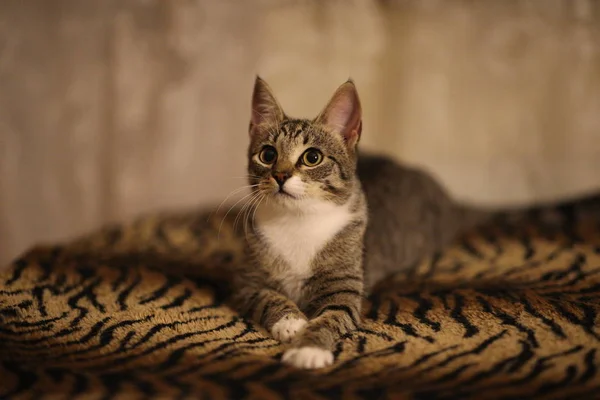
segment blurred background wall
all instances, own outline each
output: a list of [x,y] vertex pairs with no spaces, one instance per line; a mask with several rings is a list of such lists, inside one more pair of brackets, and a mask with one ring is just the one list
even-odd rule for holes
[[600,2],[592,0],[499,0],[495,1],[371,0],[85,0],[4,0],[0,2],[0,266],[35,242],[67,239],[108,222],[122,220],[150,210],[188,207],[217,202],[243,183],[250,95],[256,72],[269,81],[287,112],[295,116],[315,116],[338,85],[351,76],[358,86],[364,109],[363,147],[429,169],[460,200],[491,207],[516,206],[577,196],[600,188]]

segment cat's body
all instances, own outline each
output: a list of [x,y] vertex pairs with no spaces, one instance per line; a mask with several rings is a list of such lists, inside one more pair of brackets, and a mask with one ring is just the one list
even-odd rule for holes
[[365,203],[357,194],[356,198],[350,199],[346,204],[340,205],[324,203],[315,205],[310,212],[296,213],[291,213],[287,210],[274,209],[265,207],[258,210],[256,217],[257,232],[268,245],[269,256],[274,259],[271,265],[272,273],[279,280],[284,293],[301,307],[306,305],[301,303],[304,299],[302,295],[302,284],[314,274],[313,261],[318,254],[333,240],[336,235],[352,222],[365,224],[363,210],[357,211],[352,209],[360,203]]
[[490,218],[494,214],[472,208],[464,207],[454,202],[441,185],[430,175],[424,171],[399,164],[386,157],[367,155],[359,156],[357,172],[367,199],[369,214],[369,221],[364,239],[365,247],[364,267],[365,273],[365,292],[367,293],[379,282],[387,276],[413,266],[421,260],[446,246],[462,232]]
[[362,130],[360,103],[353,83],[349,81],[339,88],[321,114],[313,120],[294,119],[286,116],[265,82],[257,78],[253,98],[253,116],[251,120],[248,171],[252,192],[244,218],[252,219],[243,233],[246,240],[246,262],[235,272],[233,282],[233,299],[240,311],[264,327],[278,340],[292,343],[292,348],[284,354],[282,361],[301,368],[319,368],[333,363],[332,350],[340,337],[356,328],[360,322],[362,296],[381,278],[415,262],[446,244],[463,228],[465,212],[454,204],[434,180],[422,172],[402,167],[384,158],[364,156],[358,157],[357,146]]

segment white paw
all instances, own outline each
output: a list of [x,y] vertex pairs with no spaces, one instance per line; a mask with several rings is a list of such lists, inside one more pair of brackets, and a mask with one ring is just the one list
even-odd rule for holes
[[315,347],[301,347],[287,350],[282,357],[282,362],[289,365],[304,369],[311,369],[322,368],[330,365],[334,362],[334,357],[331,351]]
[[271,333],[274,338],[282,342],[287,342],[291,341],[294,336],[302,329],[307,322],[306,320],[290,316],[285,316],[274,324],[271,330]]

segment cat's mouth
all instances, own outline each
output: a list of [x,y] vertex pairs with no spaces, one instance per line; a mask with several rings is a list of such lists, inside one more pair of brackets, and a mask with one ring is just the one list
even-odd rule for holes
[[280,195],[284,197],[293,199],[297,199],[296,196],[293,195],[287,192],[282,188],[281,188],[274,194],[276,195]]

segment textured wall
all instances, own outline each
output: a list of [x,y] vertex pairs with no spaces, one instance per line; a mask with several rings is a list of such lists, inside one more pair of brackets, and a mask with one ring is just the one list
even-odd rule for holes
[[270,82],[286,109],[295,116],[314,115],[339,83],[352,75],[361,93],[365,114],[364,147],[385,152],[408,162],[424,165],[444,181],[453,194],[463,200],[491,206],[515,205],[576,195],[600,188],[600,2],[589,0],[440,1],[228,0],[113,0],[5,0],[0,3],[0,264],[37,241],[64,239],[102,224],[158,208],[186,207],[219,200],[242,183],[250,91],[257,71]]

